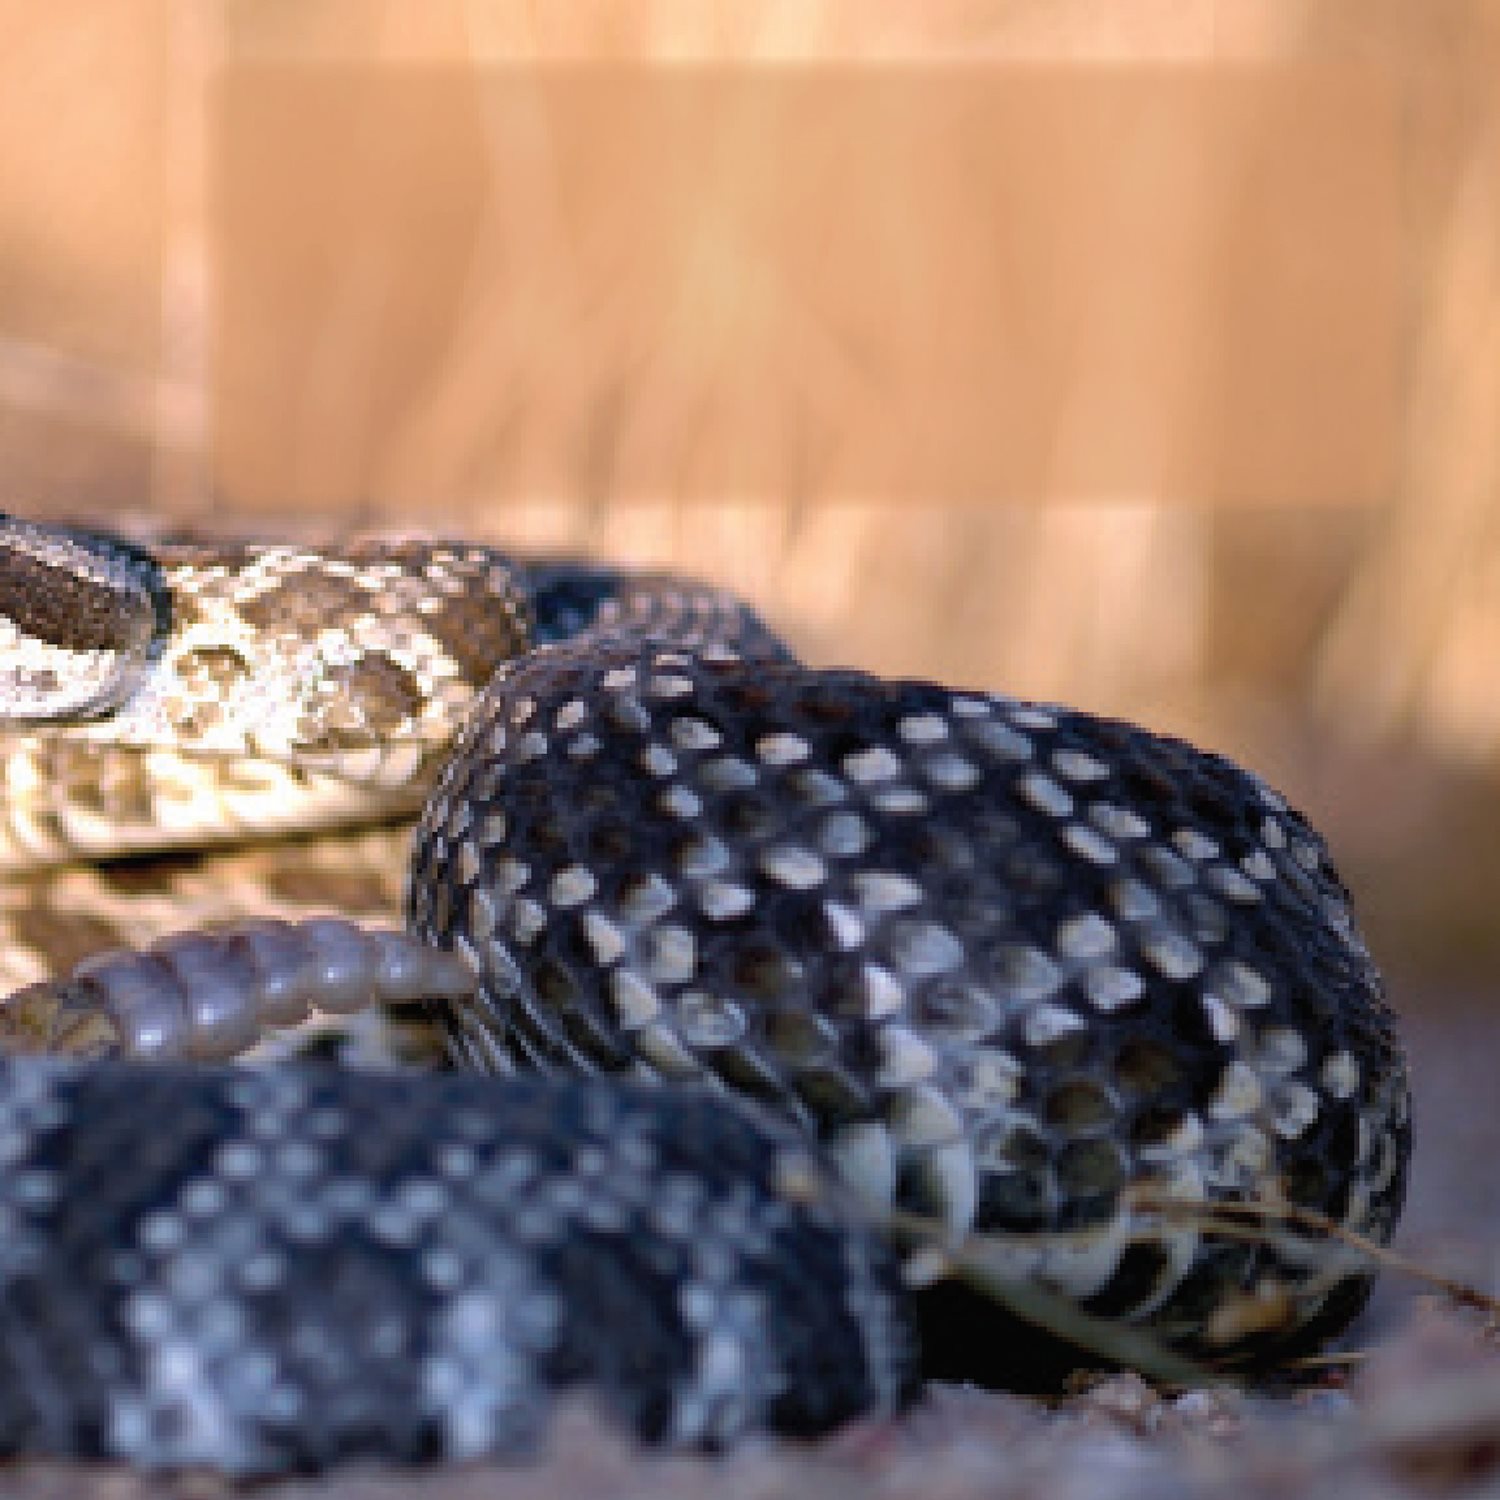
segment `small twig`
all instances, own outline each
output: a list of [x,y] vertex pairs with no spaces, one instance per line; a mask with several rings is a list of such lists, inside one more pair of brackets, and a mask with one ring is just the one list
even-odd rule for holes
[[[1025,1321],[1112,1362],[1135,1369],[1162,1384],[1189,1387],[1232,1382],[1229,1375],[1175,1353],[1150,1332],[1083,1312],[1076,1303],[1000,1266],[996,1258],[1006,1250],[1036,1253],[1087,1241],[1088,1230],[1034,1235],[972,1233],[940,1251],[946,1267]],[[1500,1320],[1500,1299],[1433,1271],[1315,1211],[1295,1205],[1265,1201],[1204,1204],[1137,1193],[1130,1207],[1166,1220],[1191,1223],[1205,1233],[1226,1239],[1266,1244],[1268,1224],[1303,1230],[1335,1241],[1350,1257],[1415,1279],[1440,1291],[1454,1302]],[[943,1246],[945,1225],[921,1216],[893,1210],[881,1217],[890,1232],[920,1245]],[[1288,1368],[1313,1369],[1357,1365],[1366,1355],[1357,1353],[1307,1356],[1288,1363]],[[1133,1238],[1150,1240],[1153,1232],[1143,1224]]]
[[[970,1233],[957,1245],[942,1249],[947,1267],[1024,1321],[1117,1364],[1131,1368],[1165,1385],[1187,1387],[1224,1383],[1227,1378],[1172,1351],[1151,1333],[1086,1313],[1070,1299],[1000,1267],[994,1258],[1007,1247],[1034,1251],[1087,1238],[1078,1234],[1026,1236]],[[883,1217],[892,1233],[922,1242],[941,1244],[944,1226],[923,1217],[894,1210]]]
[[1335,1370],[1359,1366],[1368,1360],[1371,1351],[1364,1349],[1331,1351],[1316,1354],[1303,1355],[1285,1362],[1284,1369],[1315,1371],[1323,1369]]
[[1443,1293],[1454,1302],[1500,1320],[1500,1299],[1428,1268],[1407,1257],[1307,1208],[1261,1201],[1216,1203],[1210,1206],[1140,1196],[1135,1202],[1150,1211],[1186,1219],[1207,1231],[1228,1238],[1259,1241],[1266,1237],[1249,1226],[1267,1220],[1291,1227],[1307,1229],[1335,1240],[1358,1256],[1382,1268],[1416,1279]]

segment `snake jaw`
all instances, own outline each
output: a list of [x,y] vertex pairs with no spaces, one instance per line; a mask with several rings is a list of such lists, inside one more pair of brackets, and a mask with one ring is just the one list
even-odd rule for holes
[[170,605],[156,563],[126,541],[81,529],[42,527],[0,513],[0,722],[29,723],[85,720],[108,714],[127,702],[147,672],[170,626]]

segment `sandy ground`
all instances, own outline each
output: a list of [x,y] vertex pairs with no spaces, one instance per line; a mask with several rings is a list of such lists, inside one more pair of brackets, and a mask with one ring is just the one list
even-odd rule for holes
[[[608,1500],[638,1497],[772,1500],[813,1495],[877,1500],[1022,1500],[1192,1500],[1196,1497],[1354,1495],[1363,1497],[1500,1496],[1500,1338],[1475,1315],[1455,1309],[1402,1277],[1388,1276],[1352,1340],[1354,1360],[1290,1395],[1218,1389],[1163,1396],[1133,1375],[1115,1375],[1054,1404],[951,1386],[931,1388],[917,1407],[899,1421],[861,1424],[815,1446],[768,1442],[720,1460],[642,1456],[578,1406],[561,1411],[545,1458],[525,1468],[472,1467],[415,1473],[365,1471],[258,1486],[254,1493],[281,1500],[390,1500],[420,1492],[425,1500]],[[1500,1285],[1500,1008],[1475,1001],[1412,1017],[1409,1026],[1417,1099],[1417,1153],[1409,1208],[1398,1244],[1407,1255],[1494,1295]],[[208,1475],[157,1477],[61,1464],[20,1464],[0,1473],[0,1496],[188,1497],[224,1493],[224,1483]]]

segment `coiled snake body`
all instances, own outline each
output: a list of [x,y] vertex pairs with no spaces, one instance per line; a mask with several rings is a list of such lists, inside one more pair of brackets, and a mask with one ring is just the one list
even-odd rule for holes
[[[646,1438],[721,1445],[756,1427],[808,1433],[905,1400],[918,1376],[917,1321],[909,1291],[978,1236],[1005,1282],[1199,1363],[1265,1360],[1338,1331],[1363,1302],[1369,1274],[1308,1225],[1388,1239],[1401,1202],[1409,1143],[1405,1067],[1377,977],[1319,836],[1255,776],[1180,742],[1076,711],[800,665],[750,612],[714,588],[576,564],[521,565],[481,547],[365,542],[340,550],[126,541],[0,521],[0,706],[9,720],[3,861],[11,867],[348,820],[425,799],[411,861],[408,938],[325,922],[244,924],[97,961],[14,995],[0,1018],[8,1053],[0,1075],[0,1447],[265,1471],[358,1455],[413,1458],[525,1451],[540,1436],[553,1393],[579,1384]],[[379,1076],[322,1068],[224,1066],[266,1023],[419,998],[440,1015],[463,1073]],[[970,1307],[944,1367],[981,1376],[1007,1364],[1020,1324],[980,1328]],[[1260,1210],[1257,1233],[1217,1233],[1207,1216],[1228,1206]]]

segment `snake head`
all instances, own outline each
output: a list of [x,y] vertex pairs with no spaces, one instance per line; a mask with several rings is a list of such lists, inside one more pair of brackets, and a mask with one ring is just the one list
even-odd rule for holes
[[157,654],[168,623],[168,595],[156,566],[144,551],[115,536],[76,527],[41,525],[0,513],[0,725],[76,720],[106,715],[127,700]]

